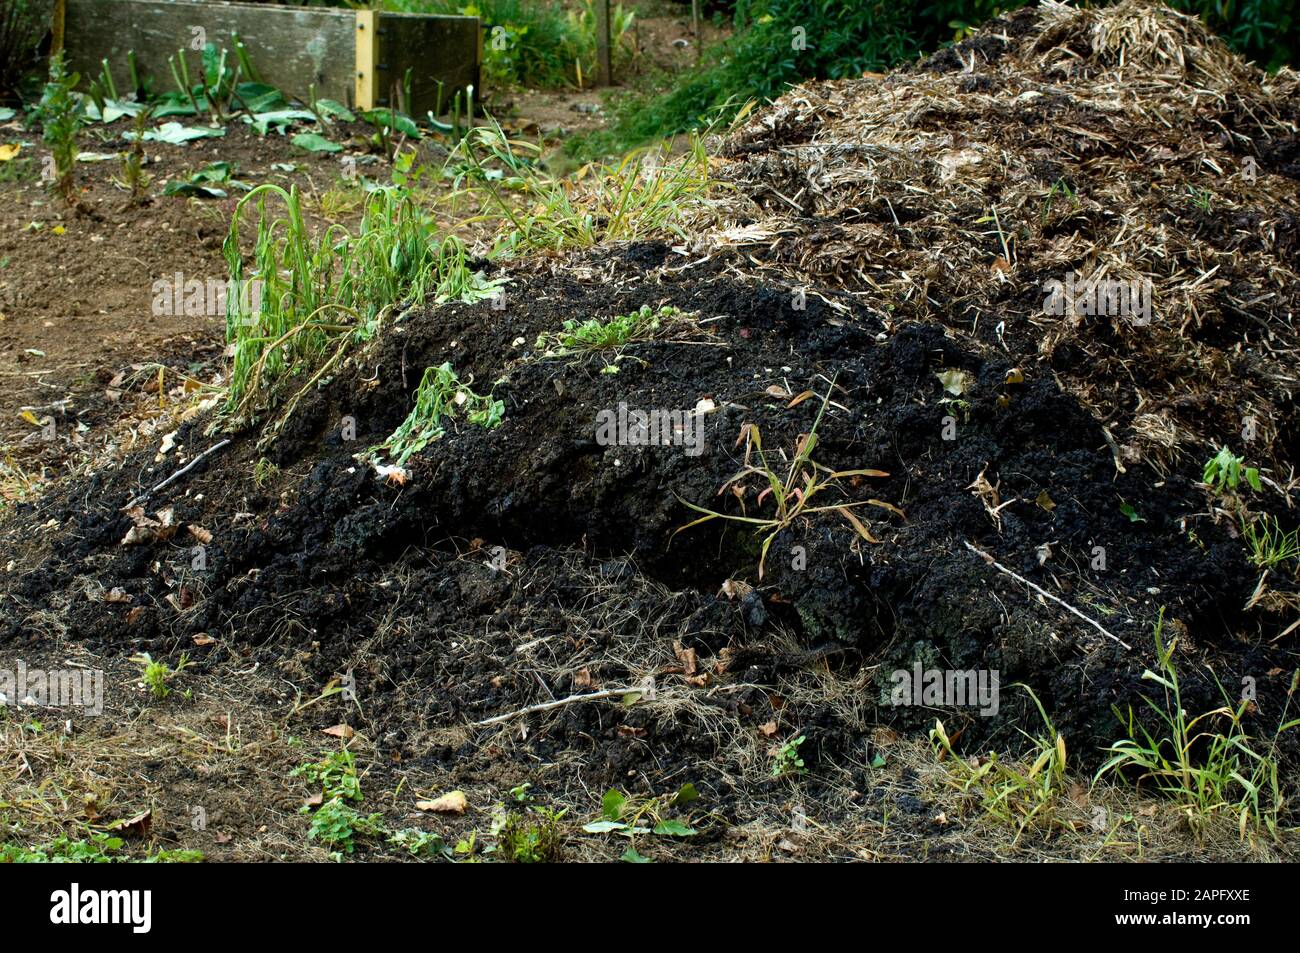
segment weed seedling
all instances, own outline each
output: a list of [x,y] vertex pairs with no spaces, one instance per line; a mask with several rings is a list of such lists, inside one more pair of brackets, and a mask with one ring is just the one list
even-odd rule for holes
[[53,159],[53,172],[49,187],[69,206],[76,205],[76,189],[74,177],[75,162],[78,153],[77,138],[81,120],[82,102],[73,91],[80,80],[77,73],[68,73],[65,68],[63,52],[59,52],[50,57],[48,79],[36,111],[42,123],[44,141],[50,147]]
[[[757,424],[745,424],[740,439],[745,443],[744,468],[722,484],[718,495],[730,490],[744,502],[744,480],[756,475],[767,486],[757,495],[760,506],[769,495],[774,500],[775,512],[771,517],[754,517],[718,512],[678,498],[687,508],[706,515],[676,529],[673,535],[713,519],[722,519],[751,524],[762,537],[758,577],[762,579],[767,552],[777,535],[796,521],[823,512],[834,512],[842,516],[863,539],[872,544],[880,543],[852,510],[867,505],[882,508],[901,517],[904,512],[893,505],[873,498],[865,501],[812,506],[813,498],[832,488],[839,488],[839,479],[856,477],[888,477],[888,472],[874,469],[858,469],[835,471],[814,461],[810,455],[817,444],[817,432],[829,403],[830,393],[828,389],[811,431],[800,438],[794,449],[793,457],[784,476],[779,475],[767,461]],[[758,465],[750,463],[752,455],[757,455]]]
[[804,760],[800,755],[799,750],[806,740],[806,736],[801,735],[786,742],[779,747],[774,754],[770,772],[772,778],[777,780],[802,776],[808,773]]
[[645,341],[653,339],[667,323],[682,315],[678,309],[668,306],[653,310],[647,304],[636,311],[604,320],[593,318],[584,321],[568,320],[564,322],[562,332],[540,334],[534,347],[550,355],[558,355],[616,349],[635,341]]
[[359,801],[363,800],[359,779],[357,775],[354,755],[346,749],[340,749],[319,761],[302,764],[290,772],[290,777],[301,777],[312,783],[320,784],[322,796],[325,800],[348,800]]
[[955,752],[942,722],[937,720],[929,736],[936,752],[949,767],[949,783],[965,796],[977,798],[986,816],[1015,828],[1017,842],[1027,829],[1049,830],[1056,822],[1055,807],[1065,790],[1067,755],[1064,737],[1056,730],[1037,696],[1026,686],[1021,685],[1029,695],[1038,711],[1045,730],[1035,736],[1020,730],[1030,744],[1027,758],[1019,762],[1004,761],[991,751],[987,756],[968,759]]
[[148,652],[131,657],[130,661],[139,666],[141,671],[141,679],[154,699],[160,701],[168,697],[171,692],[170,681],[190,665],[186,654],[182,654],[174,670],[167,663],[160,660],[154,660]]
[[683,808],[697,800],[699,795],[694,785],[688,782],[670,796],[639,797],[627,795],[617,789],[608,790],[602,800],[602,819],[584,825],[583,832],[597,834],[614,833],[627,837],[630,843],[621,858],[626,862],[642,863],[647,861],[636,849],[636,838],[640,836],[685,837],[695,836],[698,832],[687,819],[669,815],[671,809]]
[[352,854],[355,849],[355,841],[358,836],[385,837],[388,833],[382,822],[382,815],[378,813],[363,815],[340,799],[334,798],[321,805],[313,815],[308,838],[319,842],[338,854]]
[[1218,687],[1224,704],[1193,717],[1184,709],[1179,677],[1173,656],[1179,639],[1163,644],[1163,609],[1154,628],[1157,670],[1146,670],[1141,677],[1164,688],[1163,702],[1143,697],[1160,727],[1154,734],[1138,722],[1131,709],[1126,716],[1116,711],[1127,735],[1106,749],[1111,756],[1099,769],[1095,778],[1136,770],[1138,783],[1149,779],[1161,793],[1173,800],[1191,822],[1201,822],[1220,812],[1235,816],[1243,840],[1249,826],[1263,826],[1276,836],[1278,816],[1285,800],[1279,777],[1278,750],[1280,735],[1300,724],[1300,719],[1287,719],[1290,701],[1300,680],[1300,669],[1293,676],[1287,699],[1272,739],[1262,744],[1248,732],[1244,720],[1253,703],[1245,699],[1235,704],[1220,683]]
[[1300,559],[1300,529],[1287,532],[1282,529],[1277,519],[1265,515],[1257,521],[1243,521],[1243,535],[1247,543],[1252,562],[1259,568],[1273,569],[1284,563]]
[[1244,458],[1233,453],[1225,446],[1205,464],[1202,481],[1221,497],[1226,491],[1236,492],[1243,478],[1254,491],[1260,492],[1262,488],[1257,468],[1244,466]]
[[567,811],[535,806],[523,812],[509,812],[498,819],[495,832],[498,844],[498,852],[506,861],[514,863],[554,863],[563,860],[564,831],[561,822]]

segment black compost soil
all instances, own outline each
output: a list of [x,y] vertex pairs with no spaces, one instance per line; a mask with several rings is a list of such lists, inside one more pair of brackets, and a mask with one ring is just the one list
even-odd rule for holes
[[[503,311],[488,303],[413,308],[303,401],[277,441],[262,450],[252,428],[143,503],[148,513],[174,507],[175,536],[127,546],[129,501],[223,437],[190,423],[163,464],[149,451],[29,505],[3,524],[0,643],[17,649],[46,640],[52,627],[104,655],[188,653],[199,668],[233,660],[318,685],[350,674],[364,699],[367,734],[392,761],[454,760],[463,774],[492,772],[498,755],[470,723],[576,692],[640,683],[648,676],[755,728],[773,721],[808,736],[808,756],[850,762],[870,751],[870,730],[833,706],[782,697],[782,678],[813,665],[859,681],[872,721],[922,733],[940,716],[965,748],[1013,748],[1039,720],[1019,682],[1033,689],[1083,765],[1095,766],[1120,731],[1114,710],[1140,709],[1159,613],[1176,649],[1188,711],[1213,707],[1250,676],[1259,694],[1251,726],[1267,733],[1281,712],[1294,662],[1288,640],[1272,641],[1289,620],[1243,611],[1259,578],[1229,520],[1212,520],[1194,474],[1160,476],[1138,463],[1120,472],[1105,432],[1028,352],[989,359],[962,347],[940,323],[888,325],[864,296],[808,296],[801,309],[787,291],[736,278],[724,255],[696,264],[663,244],[641,244],[513,270]],[[705,766],[723,744],[693,713],[648,716],[639,705],[571,704],[534,721],[508,755],[520,762],[556,761],[577,752],[610,783],[638,772],[654,787]],[[773,463],[809,432],[828,393],[813,459],[834,469],[879,468],[887,477],[843,479],[826,502],[878,499],[901,509],[856,508],[879,544],[868,543],[835,511],[797,520],[774,539],[760,580],[758,539],[748,524],[717,520],[673,534],[697,516],[684,501],[740,514],[741,501],[718,490],[742,465],[741,427],[755,423]],[[423,369],[443,362],[506,406],[497,429],[459,424],[412,461],[404,484],[383,480],[357,455],[385,439],[406,416]],[[601,354],[546,358],[535,340],[571,318],[601,317],[670,303],[691,315],[681,335]],[[922,662],[926,668],[996,669],[1003,687],[999,712],[889,706],[890,673]],[[711,401],[699,456],[676,446],[601,446],[594,435],[601,409],[692,410]],[[1097,622],[1106,634],[985,561],[967,543]],[[751,477],[744,512],[772,511]],[[966,393],[952,400],[939,375],[960,370]],[[280,470],[259,489],[252,472],[263,456]],[[735,795],[724,778],[715,785],[720,804]],[[982,474],[997,501],[971,488]],[[198,569],[193,546],[211,533]],[[119,587],[130,601],[102,598]]]

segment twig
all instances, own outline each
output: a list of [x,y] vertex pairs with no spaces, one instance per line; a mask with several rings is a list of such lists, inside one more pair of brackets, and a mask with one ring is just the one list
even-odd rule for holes
[[1105,636],[1127,649],[1132,650],[1131,646],[1111,633],[1094,620],[1063,600],[1021,576],[995,560],[992,556],[974,546],[968,541],[963,541],[966,547],[985,561],[1000,571],[1061,606],[1096,629]]
[[472,723],[473,727],[485,726],[509,720],[516,717],[557,708],[571,703],[615,697],[638,691],[636,688],[619,688],[603,690],[589,693],[576,694],[557,700],[533,705],[505,714]]
[[189,463],[149,490],[137,496],[127,504],[127,508],[138,505],[160,490],[164,488],[193,468],[201,461],[230,443],[230,439],[224,439],[213,446],[194,457]]

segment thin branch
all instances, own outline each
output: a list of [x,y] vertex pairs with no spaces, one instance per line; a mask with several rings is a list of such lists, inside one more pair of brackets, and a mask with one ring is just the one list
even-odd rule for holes
[[1127,649],[1132,650],[1131,646],[1111,633],[1094,620],[1063,600],[1021,576],[995,560],[992,556],[974,546],[968,541],[963,541],[966,547],[998,570],[1030,588],[1040,595],[1051,600],[1064,608],[1096,629],[1102,634]]
[[127,504],[127,508],[139,505],[155,493],[164,488],[192,469],[201,461],[230,443],[231,439],[224,439],[213,446],[194,457],[189,463],[152,488],[134,498]]
[[589,693],[577,694],[553,701],[533,705],[505,714],[472,723],[473,727],[486,726],[506,721],[516,717],[557,708],[573,703],[592,700],[598,700],[623,695],[639,691],[635,688],[618,688],[598,691]]

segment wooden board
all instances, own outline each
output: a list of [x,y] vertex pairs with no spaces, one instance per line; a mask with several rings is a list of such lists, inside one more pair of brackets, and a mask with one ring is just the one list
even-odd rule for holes
[[[480,23],[477,17],[442,17],[384,12],[379,15],[379,52],[380,80],[377,105],[389,105],[397,101],[407,69],[412,69],[412,103],[404,108],[417,118],[436,108],[441,97],[441,113],[446,113],[456,92],[474,86],[476,101],[479,95],[481,54]],[[443,90],[439,98],[439,82]]]
[[[362,108],[390,104],[408,66],[412,69],[413,102],[407,110],[418,116],[435,107],[438,81],[444,82],[443,102],[449,102],[455,90],[478,82],[480,66],[478,18],[392,14],[317,7],[299,7],[206,0],[67,0],[66,45],[70,67],[82,73],[83,81],[100,73],[100,61],[107,59],[120,91],[128,88],[127,52],[134,49],[140,75],[149,78],[155,93],[175,89],[167,59],[183,49],[194,83],[201,74],[200,50],[205,42],[232,50],[227,65],[235,65],[231,33],[235,30],[248,48],[252,64],[264,81],[303,101],[314,83],[317,95]],[[378,20],[376,46],[363,43],[358,57],[358,24]],[[366,82],[357,76],[359,65],[374,63]],[[357,100],[368,93],[374,101]]]

